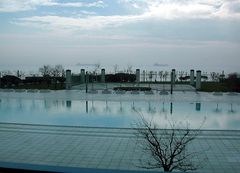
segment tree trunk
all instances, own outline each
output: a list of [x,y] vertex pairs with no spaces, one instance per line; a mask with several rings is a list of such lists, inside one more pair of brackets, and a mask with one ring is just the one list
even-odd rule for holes
[[164,167],[164,172],[171,172],[169,168],[170,167]]

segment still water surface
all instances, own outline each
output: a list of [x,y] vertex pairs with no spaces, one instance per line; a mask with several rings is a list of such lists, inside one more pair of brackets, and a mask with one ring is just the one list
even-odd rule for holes
[[88,101],[82,100],[57,100],[37,99],[15,98],[4,98],[0,100],[0,122],[37,124],[52,125],[82,126],[101,127],[131,127],[141,119],[141,115],[145,117],[148,120],[158,124],[160,128],[167,128],[169,121],[173,121],[184,124],[189,123],[190,128],[198,128],[204,120],[203,129],[232,130],[240,130],[240,103],[206,102],[185,102],[141,101],[96,101],[92,100]]

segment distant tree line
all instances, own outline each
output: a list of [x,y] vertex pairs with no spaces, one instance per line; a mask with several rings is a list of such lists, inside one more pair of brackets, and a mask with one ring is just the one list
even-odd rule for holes
[[[34,87],[39,88],[50,88],[55,89],[60,88],[64,88],[65,76],[65,71],[62,65],[57,65],[53,66],[47,65],[45,65],[39,68],[40,75],[42,76],[26,76],[25,75],[23,71],[17,70],[15,74],[9,71],[1,72],[1,76],[4,76],[0,78],[0,87],[3,88],[30,88]],[[25,77],[23,80],[22,78],[25,76]]]
[[231,91],[240,92],[240,76],[236,73],[231,73],[233,74],[229,74],[228,78],[224,80],[224,82],[226,85]]
[[[49,65],[44,65],[38,69],[39,75],[35,74],[31,74],[27,77],[24,71],[18,70],[13,72],[9,71],[0,71],[0,87],[3,88],[28,88],[34,86],[37,88],[41,87],[46,88],[50,88],[54,89],[59,88],[64,89],[65,85],[64,86],[65,78],[65,71],[62,65],[57,65],[53,66]],[[225,76],[224,72],[218,73],[213,72],[209,73],[203,72],[201,77],[203,81],[209,81],[217,84],[221,83],[222,87],[225,88],[223,91],[233,91],[240,92],[240,79],[239,74],[235,73]],[[133,71],[130,64],[125,72],[119,72],[117,64],[114,67],[114,73],[108,74],[105,75],[105,82],[136,82],[136,75]],[[164,82],[168,81],[170,76],[170,72],[166,71],[147,71],[143,70],[141,74],[141,81],[152,82],[158,82],[156,81]],[[92,72],[88,72],[89,76],[88,75],[89,82],[101,82],[100,65],[101,64],[97,64]],[[190,80],[190,76],[188,72],[182,71],[176,71],[175,80],[182,82]],[[79,81],[79,74],[77,75],[72,75],[73,84],[76,77]]]
[[117,73],[115,74],[108,74],[105,76],[106,82],[135,82],[136,79],[136,75],[135,74],[123,73]]
[[[136,75],[135,74],[125,73],[116,73],[114,74],[106,74],[105,77],[105,82],[135,82],[136,79]],[[95,82],[101,82],[101,74],[91,73],[88,74],[89,81],[90,83]]]

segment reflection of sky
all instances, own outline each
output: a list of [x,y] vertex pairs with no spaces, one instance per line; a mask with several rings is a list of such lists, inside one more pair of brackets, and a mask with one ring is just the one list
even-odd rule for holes
[[240,105],[235,103],[227,103],[205,102],[200,103],[198,102],[172,102],[172,112],[171,109],[171,103],[167,102],[131,101],[95,101],[73,100],[75,101],[67,100],[48,100],[26,99],[1,99],[0,106],[0,122],[28,123],[37,124],[63,125],[109,127],[129,127],[140,119],[139,113],[143,115],[146,119],[153,121],[162,128],[165,128],[169,121],[173,120],[177,122],[182,122],[184,125],[187,121],[190,125],[190,128],[198,128],[205,119],[203,129],[236,129],[240,130],[239,123],[240,125]]

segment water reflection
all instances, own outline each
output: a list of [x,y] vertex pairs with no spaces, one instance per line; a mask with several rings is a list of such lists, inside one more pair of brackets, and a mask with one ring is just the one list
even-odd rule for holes
[[165,108],[165,102],[162,103],[162,108],[160,112],[166,113],[167,111]]
[[94,105],[94,101],[92,99],[91,104],[90,114],[91,113],[97,112],[96,111],[96,107]]
[[119,103],[120,105],[120,109],[119,107],[118,113],[124,113],[124,110],[122,105],[122,101],[120,101]]
[[34,101],[33,99],[31,105],[30,110],[32,111],[36,109],[35,99]]
[[66,103],[66,107],[70,109],[71,108],[71,104],[72,104],[71,100],[67,100]]
[[23,103],[21,98],[19,99],[18,100],[18,109],[19,111],[23,111],[24,108]]
[[44,107],[47,111],[48,110],[51,108],[51,102],[47,100],[44,100]]
[[231,102],[230,106],[230,110],[228,112],[232,114],[236,113],[234,109],[233,108],[233,104]]
[[196,103],[196,111],[201,111],[201,103]]
[[151,114],[155,114],[156,112],[156,107],[151,106],[151,102],[148,102],[148,108],[147,112]]
[[219,105],[217,102],[216,107],[214,110],[214,112],[219,113],[221,112],[221,108],[220,110]]
[[88,113],[88,101],[86,101],[86,113]]
[[104,111],[107,112],[111,112],[111,110],[108,104],[108,101],[107,100],[105,101],[106,105]]
[[[205,115],[207,119],[206,128],[225,129],[240,129],[240,127],[236,125],[240,123],[240,103],[223,103],[219,104],[219,102],[195,102],[191,103],[187,102],[168,102],[146,101],[111,101],[107,100],[103,101],[90,100],[92,101],[68,100],[50,100],[4,99],[1,98],[0,107],[0,122],[21,122],[49,124],[49,123],[65,125],[73,125],[71,124],[82,125],[115,126],[116,124],[120,127],[129,127],[132,122],[139,118],[139,113],[146,117],[153,119],[154,122],[161,124],[169,118],[172,118],[177,121],[183,121],[188,120],[194,127],[198,127]],[[229,116],[232,114],[236,115],[238,116]]]
[[132,111],[136,112],[137,111],[135,107],[135,102],[133,100],[132,105],[131,107]]

